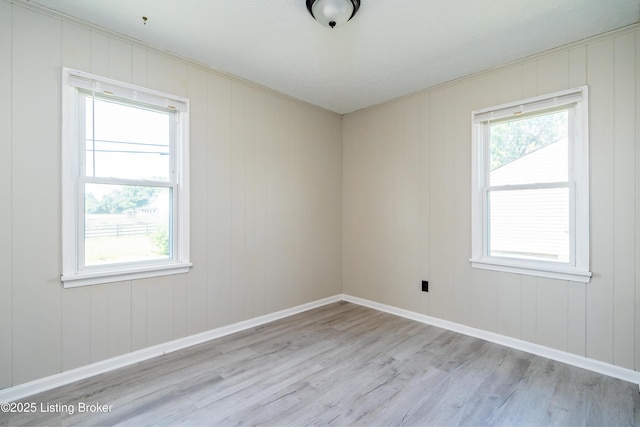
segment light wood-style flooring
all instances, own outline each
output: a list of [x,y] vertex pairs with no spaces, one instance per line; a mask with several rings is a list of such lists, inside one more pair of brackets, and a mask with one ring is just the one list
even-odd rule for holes
[[523,352],[341,301],[326,306],[30,397],[23,401],[77,408],[80,403],[113,405],[109,413],[44,413],[12,415],[0,414],[0,425],[272,425],[276,426],[347,425],[385,426],[389,425],[450,426],[526,425],[609,426],[640,425],[640,395],[637,385],[614,379]]

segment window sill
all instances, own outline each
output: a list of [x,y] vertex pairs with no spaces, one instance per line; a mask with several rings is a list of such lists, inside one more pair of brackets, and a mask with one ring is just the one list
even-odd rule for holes
[[518,260],[512,260],[492,258],[472,258],[470,260],[472,267],[483,269],[524,275],[548,278],[584,283],[589,283],[591,276],[591,272],[571,267],[543,265],[534,263],[518,262]]
[[61,280],[64,288],[69,288],[115,282],[139,279],[187,273],[193,264],[189,262],[166,265],[157,266],[159,265],[141,267],[127,268],[115,270],[83,272],[70,275],[62,275]]

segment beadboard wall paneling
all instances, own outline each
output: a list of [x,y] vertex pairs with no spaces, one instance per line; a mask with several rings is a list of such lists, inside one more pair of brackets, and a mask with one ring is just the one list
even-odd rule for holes
[[[12,54],[11,50],[12,38],[11,5],[1,1],[0,6],[0,90],[5,96],[0,97],[0,151],[4,154],[0,155],[0,192],[7,202],[12,200],[12,145],[11,140],[12,130],[11,99],[7,94],[11,93],[12,79]],[[13,338],[12,323],[12,228],[11,219],[13,215],[12,203],[5,203],[0,211],[0,296],[0,343],[8,343],[0,346],[0,389],[12,384],[12,342]]]
[[[640,248],[640,191],[638,137],[640,94],[639,27],[595,38],[397,100],[344,116],[344,166],[343,232],[344,250],[343,293],[414,311],[636,370],[640,369],[640,288],[638,252]],[[470,268],[470,219],[471,110],[589,84],[591,172],[591,283],[585,284]],[[428,242],[426,246],[408,244],[403,230],[410,230]],[[429,294],[421,293],[419,280],[429,280]],[[416,168],[420,178],[404,179]],[[421,277],[411,277],[406,271],[418,271]],[[412,125],[407,125],[405,117],[413,117]],[[418,217],[407,209],[421,212]],[[416,203],[401,203],[409,198]]]
[[[634,236],[635,240],[635,274],[634,278],[635,284],[635,312],[636,316],[635,333],[635,366],[636,370],[640,370],[640,325],[638,325],[638,319],[640,316],[640,223],[640,172],[635,172],[635,224],[636,224]],[[635,31],[635,80],[636,78],[635,92],[636,100],[640,100],[640,69],[640,31]],[[640,171],[640,150],[638,147],[638,139],[640,136],[640,129],[636,128],[635,137],[636,144],[635,159],[635,166],[634,171]],[[640,109],[636,101],[635,119],[636,127],[640,120]]]
[[640,227],[635,222],[635,189],[636,125],[636,98],[635,89],[636,79],[635,61],[629,59],[634,57],[636,37],[635,33],[630,32],[615,38],[614,53],[615,60],[614,67],[614,109],[615,113],[614,122],[614,216],[613,220],[614,252],[613,270],[614,280],[613,356],[614,364],[622,366],[634,366],[634,354],[635,346],[633,340],[628,338],[635,335],[634,331],[635,260],[638,255],[635,251],[635,233],[630,233],[628,227],[635,224],[635,228]]
[[613,362],[613,295],[615,278],[613,274],[614,240],[614,157],[615,138],[614,129],[614,39],[607,38],[587,46],[587,62],[590,103],[590,193],[591,269],[594,275],[587,289],[587,314],[586,321],[587,341],[587,352],[591,357],[609,362]]
[[10,220],[12,228],[12,319],[13,383],[18,384],[58,372],[61,368],[62,352],[60,274],[61,267],[60,202],[60,151],[61,117],[60,88],[62,59],[61,54],[61,23],[35,11],[13,6],[12,11],[12,57],[10,63],[12,67],[11,107],[11,200],[12,216]]
[[[175,339],[341,293],[341,216],[342,174],[341,117],[94,28],[0,0],[0,86],[5,94],[0,101],[0,144],[5,155],[0,156],[0,191],[9,199],[8,208],[0,210],[0,389],[17,385]],[[60,79],[62,66],[78,69],[190,98],[191,202],[191,252],[194,268],[186,274],[67,289],[61,286],[60,149]]]

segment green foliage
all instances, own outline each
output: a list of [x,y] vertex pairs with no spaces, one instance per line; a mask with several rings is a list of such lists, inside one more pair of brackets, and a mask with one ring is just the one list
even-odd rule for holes
[[97,199],[92,193],[85,193],[85,210],[89,213],[95,213],[97,209],[99,209],[100,202]]
[[158,194],[159,189],[155,187],[124,186],[105,195],[98,201],[92,193],[85,194],[85,209],[88,214],[120,214],[127,211],[147,206],[154,201]]
[[151,235],[151,239],[154,244],[156,249],[154,250],[157,254],[169,256],[170,252],[169,251],[169,234],[166,226],[161,226]]
[[490,167],[492,171],[524,156],[525,155],[544,147],[567,136],[568,113],[563,111],[529,117],[491,124],[490,129]]

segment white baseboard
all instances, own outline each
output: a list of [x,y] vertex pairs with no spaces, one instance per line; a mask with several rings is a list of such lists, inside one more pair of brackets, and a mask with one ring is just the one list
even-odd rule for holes
[[413,320],[520,350],[636,384],[640,384],[640,372],[635,371],[540,345],[429,316],[349,295],[344,294],[330,297],[200,333],[139,350],[26,383],[0,390],[0,402],[12,402],[42,392],[165,354],[258,326],[296,314],[342,300]]
[[123,367],[195,345],[261,325],[315,308],[343,300],[341,294],[330,297],[232,324],[146,348],[87,365],[74,369],[26,383],[0,390],[0,402],[12,402],[42,392]]
[[640,372],[599,361],[574,354],[506,336],[452,322],[364,299],[348,295],[343,295],[342,300],[413,320],[495,343],[581,368],[640,385]]

